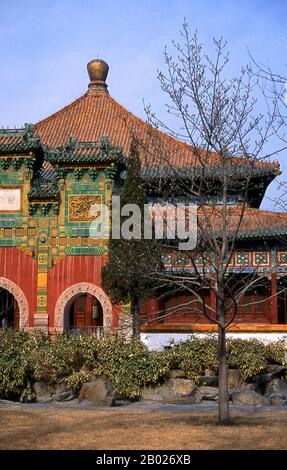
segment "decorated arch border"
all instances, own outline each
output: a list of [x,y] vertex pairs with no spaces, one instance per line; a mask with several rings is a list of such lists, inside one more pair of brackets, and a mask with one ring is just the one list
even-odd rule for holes
[[13,295],[17,302],[19,307],[19,315],[20,319],[19,324],[19,330],[27,330],[29,327],[29,311],[28,302],[25,295],[21,289],[12,281],[4,277],[0,277],[0,287],[5,289]]
[[56,304],[55,309],[54,317],[55,321],[55,330],[60,333],[64,333],[64,322],[65,310],[68,304],[72,302],[75,297],[79,294],[84,293],[88,293],[97,298],[101,305],[103,310],[103,327],[112,327],[112,304],[109,298],[101,288],[91,283],[84,282],[75,284],[67,288],[59,297]]

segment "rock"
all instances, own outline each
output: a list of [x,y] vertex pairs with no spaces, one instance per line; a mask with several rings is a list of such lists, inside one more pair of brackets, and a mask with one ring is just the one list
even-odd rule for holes
[[198,388],[195,395],[196,402],[201,402],[199,401],[206,400],[217,401],[218,399],[218,387],[202,386],[200,387],[198,387]]
[[67,388],[67,387],[64,381],[62,380],[58,382],[55,385],[55,390],[54,394],[56,395],[57,394],[61,394],[59,393],[70,391]]
[[92,382],[87,382],[83,384],[79,396],[79,401],[80,403],[85,400],[87,400],[97,406],[113,406],[115,401],[115,390],[111,382],[107,378],[103,377],[98,377]]
[[161,402],[171,400],[175,399],[174,398],[174,392],[168,381],[163,384],[151,385],[146,386],[142,387],[141,392],[141,396],[143,400],[152,401],[157,401]]
[[180,378],[186,378],[186,375],[184,371],[182,370],[171,370],[170,375],[170,377],[175,379]]
[[186,397],[188,397],[192,395],[195,391],[197,387],[193,381],[189,379],[173,379],[171,386],[173,386],[173,387],[175,398]]
[[252,390],[244,390],[246,391],[237,392],[233,394],[232,399],[234,405],[248,405],[253,406],[268,405],[271,403],[270,402],[267,398]]
[[271,380],[271,375],[265,373],[260,375],[255,378],[253,383],[254,385],[254,390],[259,393],[261,394],[265,394],[266,390],[267,387]]
[[54,401],[58,401],[61,402],[66,401],[70,401],[74,399],[76,395],[75,392],[71,391],[64,391],[57,393],[52,397]]
[[231,389],[237,389],[242,387],[243,385],[243,380],[240,373],[239,369],[228,369],[228,388]]
[[34,382],[34,391],[37,401],[42,402],[49,402],[53,400],[56,401],[67,401],[71,400],[76,397],[73,391],[68,390],[63,380],[55,384],[50,384],[42,381],[40,382]]
[[35,395],[36,396],[36,400],[42,402],[47,402],[52,401],[52,397],[55,393],[56,389],[56,386],[42,381],[38,381],[40,382],[35,382],[33,386]]
[[269,384],[279,379],[284,380],[284,378],[286,374],[286,367],[277,365],[268,365],[264,373],[260,374],[254,381],[255,385],[255,390],[263,394],[267,393],[268,394],[276,393],[276,390],[272,391],[272,385]]
[[275,378],[268,383],[266,387],[265,394],[270,397],[274,395],[275,395],[279,398],[283,399],[287,399],[287,383],[285,379],[281,378]]
[[242,386],[243,389],[246,390],[251,390],[256,391],[255,387],[256,387],[254,383],[243,383]]
[[209,375],[211,376],[206,375],[201,377],[199,382],[200,386],[207,386],[214,387],[218,387],[218,376],[214,375]]
[[268,365],[266,369],[267,373],[270,374],[271,377],[277,377],[285,375],[285,374],[287,371],[286,366],[274,365]]
[[142,388],[141,395],[143,400],[156,401],[165,402],[172,401],[176,400],[177,401],[183,398],[191,397],[196,389],[196,385],[192,380],[188,379],[176,378],[178,379],[170,379],[161,384],[145,386]]

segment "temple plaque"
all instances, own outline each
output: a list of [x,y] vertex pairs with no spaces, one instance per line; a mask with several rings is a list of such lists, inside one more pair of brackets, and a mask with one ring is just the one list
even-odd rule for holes
[[[92,222],[99,215],[101,215],[97,213],[101,210],[96,206],[101,204],[101,195],[70,195],[69,198],[69,202],[68,206],[69,210],[69,222],[76,222],[81,221]],[[97,208],[96,213],[95,212],[96,207]]]
[[21,210],[21,192],[20,188],[0,188],[0,212],[16,212]]

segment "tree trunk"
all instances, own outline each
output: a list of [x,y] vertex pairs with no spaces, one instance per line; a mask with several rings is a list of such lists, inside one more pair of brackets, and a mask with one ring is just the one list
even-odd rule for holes
[[218,416],[219,424],[225,425],[230,424],[229,409],[228,383],[228,369],[227,364],[226,341],[226,336],[225,329],[219,326],[218,337],[218,350],[219,372],[219,377],[218,412]]
[[132,301],[132,306],[131,304],[132,310],[132,322],[133,336],[138,339],[140,338],[140,325],[139,306],[139,302],[137,297],[134,297]]

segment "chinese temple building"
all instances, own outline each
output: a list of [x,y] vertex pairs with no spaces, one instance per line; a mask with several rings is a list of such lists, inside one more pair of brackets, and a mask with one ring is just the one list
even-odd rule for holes
[[[169,174],[166,159],[161,159],[162,149],[169,154],[168,164],[184,170],[193,165],[193,156],[190,147],[152,128],[146,123],[130,113],[110,96],[106,82],[109,67],[104,61],[96,60],[88,64],[90,82],[86,93],[54,114],[33,125],[25,125],[23,129],[0,129],[0,322],[16,329],[29,329],[38,328],[49,333],[73,331],[99,332],[123,330],[131,326],[129,307],[113,305],[101,286],[101,270],[107,258],[107,240],[90,236],[90,226],[96,215],[90,209],[98,204],[109,204],[115,184],[125,166],[133,134],[146,143],[145,150],[141,150],[142,167],[147,174],[156,178],[158,174]],[[264,332],[283,333],[287,331],[287,297],[284,288],[287,283],[287,214],[262,210],[259,208],[268,186],[280,171],[278,164],[266,163],[258,167],[254,174],[253,189],[250,193],[238,244],[230,269],[233,273],[256,270],[267,275],[265,284],[247,295],[256,300],[239,309],[239,315],[231,329],[236,332]],[[141,310],[143,333],[186,333],[216,329],[190,303],[187,294],[180,293],[157,300],[152,298],[144,303]],[[214,293],[206,291],[205,302],[214,306]],[[158,154],[152,150],[151,140],[159,143],[161,150]]]

